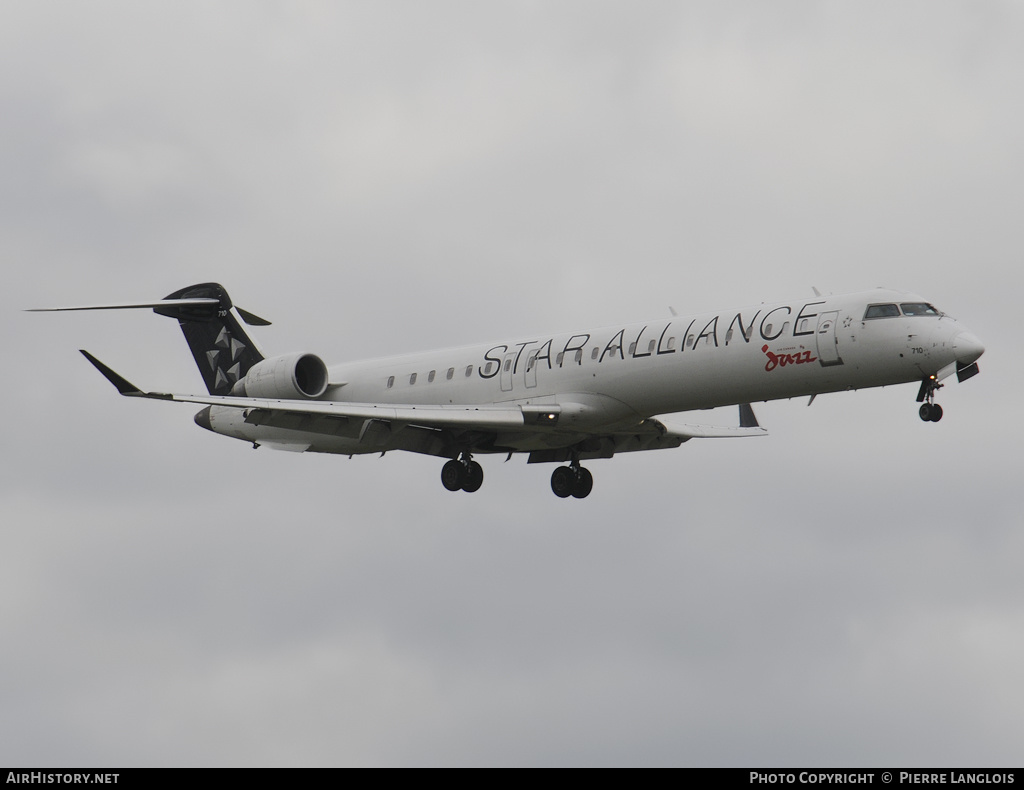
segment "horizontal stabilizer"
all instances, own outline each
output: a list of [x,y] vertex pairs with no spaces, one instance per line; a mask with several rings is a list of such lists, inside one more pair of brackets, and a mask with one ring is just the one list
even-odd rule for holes
[[[167,299],[151,301],[62,307],[30,308],[25,312],[56,312],[135,309],[152,309],[161,314],[185,320],[194,319],[209,320],[216,316],[223,306],[222,299],[207,297]],[[233,307],[245,323],[252,326],[270,326],[271,322],[237,306]],[[198,308],[198,310],[185,311],[181,308]],[[233,306],[229,302],[228,307]]]
[[217,306],[220,300],[213,298],[193,298],[191,299],[179,299],[95,305],[63,307],[34,308],[25,311],[30,312],[52,312],[75,311],[104,310],[135,309],[177,307],[185,306],[206,307]]

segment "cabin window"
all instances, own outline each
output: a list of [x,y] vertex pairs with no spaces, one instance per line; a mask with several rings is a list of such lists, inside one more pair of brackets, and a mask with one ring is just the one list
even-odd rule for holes
[[940,314],[932,305],[925,303],[903,303],[900,305],[905,316],[939,316]]
[[466,368],[465,373],[465,377],[469,377],[471,376],[473,371],[473,366],[469,364]]
[[734,333],[733,329],[729,328],[727,331],[725,339],[727,343],[732,342],[731,341],[733,337]]
[[[695,336],[691,334],[686,337],[686,347],[689,348],[693,347]],[[769,326],[769,333],[770,331],[770,324]]]
[[411,373],[409,381],[410,385],[414,385],[416,383],[417,377],[417,373]]
[[484,374],[487,375],[491,375],[494,364],[493,362],[488,362],[486,366],[485,365]]
[[648,354],[650,354],[654,352],[656,345],[656,341],[653,340],[649,341],[648,348]]
[[428,383],[432,383],[435,380],[436,372],[435,370],[431,370],[428,375]]
[[632,356],[635,354],[636,347],[636,343],[634,342],[630,344],[628,351],[629,355]]
[[454,367],[448,369],[446,376],[447,381],[448,380],[452,380],[454,375],[455,369]]
[[512,362],[511,358],[505,360],[504,365],[504,371],[507,372],[510,370]]
[[667,346],[668,350],[674,349],[675,342],[675,338],[674,336],[670,336]]
[[395,381],[395,377],[394,376],[390,376],[387,381],[387,388],[389,389],[393,387]]
[[582,358],[582,349],[578,349],[580,350],[577,350],[574,356],[575,361],[577,364],[581,364]]
[[599,352],[599,348],[595,346],[592,350],[592,352],[591,356],[592,360],[596,360],[598,358]]
[[875,305],[869,305],[864,316],[865,319],[872,319],[892,317],[897,317],[901,314],[899,308],[894,304],[879,304]]
[[556,358],[556,364],[561,367],[564,359],[564,352],[559,352]]

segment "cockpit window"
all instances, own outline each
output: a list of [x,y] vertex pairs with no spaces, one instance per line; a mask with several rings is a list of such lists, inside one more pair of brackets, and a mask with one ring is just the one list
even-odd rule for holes
[[901,305],[904,315],[909,316],[939,316],[940,314],[933,306],[927,303],[902,303]]
[[865,314],[865,319],[872,319],[890,317],[899,317],[900,311],[896,304],[877,304],[875,305],[869,305]]

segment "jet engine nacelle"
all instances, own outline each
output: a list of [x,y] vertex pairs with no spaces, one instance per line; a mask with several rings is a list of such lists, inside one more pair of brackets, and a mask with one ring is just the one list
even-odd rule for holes
[[231,391],[233,395],[247,397],[281,399],[311,399],[320,397],[326,391],[328,384],[328,370],[324,362],[317,355],[306,353],[292,353],[264,360],[252,366],[245,377],[238,382]]

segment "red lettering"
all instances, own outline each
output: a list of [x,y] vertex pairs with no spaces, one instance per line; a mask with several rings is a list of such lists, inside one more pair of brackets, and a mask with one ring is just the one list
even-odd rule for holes
[[765,369],[768,373],[780,366],[803,364],[817,361],[817,358],[812,356],[812,352],[808,350],[797,354],[776,354],[769,350],[769,345],[764,345],[762,349],[769,361],[765,364]]

